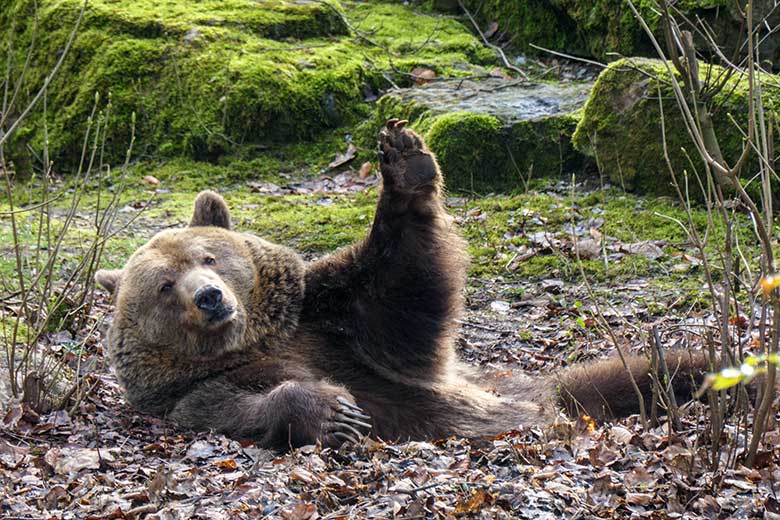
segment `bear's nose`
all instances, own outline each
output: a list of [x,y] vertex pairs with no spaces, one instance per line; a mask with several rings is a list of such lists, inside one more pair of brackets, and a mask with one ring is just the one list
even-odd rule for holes
[[218,309],[222,301],[222,291],[216,285],[207,285],[200,288],[195,292],[194,301],[197,307],[202,310],[208,312],[212,312]]

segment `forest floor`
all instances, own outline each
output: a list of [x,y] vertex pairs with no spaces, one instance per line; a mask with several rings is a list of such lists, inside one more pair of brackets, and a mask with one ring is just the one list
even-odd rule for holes
[[[516,84],[518,68],[546,84],[589,84],[599,69],[561,60],[513,57],[510,70],[481,39],[507,44],[504,27],[493,22],[479,38],[466,21],[433,12],[428,2],[341,2],[345,16],[328,2],[263,2],[263,9],[238,9],[230,2],[90,1],[95,13],[86,17],[72,54],[50,91],[51,150],[77,165],[91,108],[112,99],[111,170],[100,163],[85,192],[61,177],[52,188],[53,232],[61,226],[72,199],[80,198],[71,227],[60,246],[52,280],[56,291],[94,244],[95,208],[117,190],[134,113],[139,117],[127,189],[121,194],[114,235],[105,245],[99,267],[121,267],[133,251],[161,229],[186,226],[197,191],[216,188],[232,207],[234,227],[292,247],[310,261],[359,239],[371,225],[379,182],[373,167],[375,126],[384,122],[375,105],[381,93],[435,80],[481,78]],[[14,399],[0,405],[0,519],[129,519],[506,518],[780,518],[778,451],[761,451],[753,469],[741,465],[748,425],[728,423],[720,434],[720,449],[711,450],[706,405],[690,403],[677,427],[663,417],[646,429],[635,416],[607,425],[565,416],[548,428],[521,426],[480,444],[457,438],[405,443],[369,439],[334,450],[311,446],[281,455],[214,434],[193,432],[131,409],[108,365],[105,333],[113,311],[109,296],[98,290],[84,327],[54,327],[35,347],[69,366],[89,391],[60,411],[37,412]],[[554,141],[560,167],[518,168],[512,159],[510,194],[448,195],[445,203],[467,240],[472,261],[457,349],[459,356],[474,366],[542,375],[578,362],[615,354],[615,341],[627,351],[643,352],[655,326],[666,348],[701,348],[703,332],[712,328],[711,297],[702,269],[703,259],[682,228],[690,222],[715,245],[725,233],[718,220],[696,205],[689,215],[673,197],[640,197],[577,172],[577,182],[566,176],[559,134]],[[13,213],[6,198],[0,202],[0,287],[13,286],[17,271],[33,272],[52,245],[40,241],[41,211]],[[62,0],[41,11],[42,35],[28,77],[42,82],[84,2]],[[40,176],[28,183],[15,178],[15,209],[43,207]],[[0,330],[8,347],[9,325],[20,315],[17,290],[0,296]],[[751,221],[739,217],[733,232],[745,263],[755,266]],[[496,155],[483,135],[468,135],[464,156],[481,166]],[[731,332],[749,346],[760,317],[739,314]],[[0,14],[0,24],[22,14],[30,2],[18,1]],[[764,446],[778,446],[780,433],[775,424],[766,435]],[[38,134],[28,148],[41,151],[45,138]],[[14,46],[24,52],[28,30]],[[745,287],[736,290],[740,303],[748,299]],[[718,260],[717,248],[711,245],[704,253]],[[40,117],[28,118],[33,134]]]
[[[46,336],[46,347],[67,353],[74,341],[88,346],[72,358],[97,367],[87,378],[92,390],[71,410],[37,414],[24,405],[12,406],[0,423],[0,481],[3,487],[2,518],[150,518],[273,518],[296,519],[335,518],[776,518],[780,511],[776,482],[780,477],[769,451],[757,467],[710,471],[711,454],[704,446],[704,406],[694,402],[676,432],[663,417],[656,426],[644,430],[636,416],[610,425],[563,417],[552,428],[524,427],[478,444],[457,438],[399,444],[372,440],[334,450],[310,446],[282,455],[213,434],[192,432],[130,409],[106,362],[104,332],[83,339],[84,331],[57,331]],[[667,347],[698,346],[698,332],[709,318],[699,257],[673,219],[685,219],[681,206],[668,198],[644,199],[592,181],[584,184],[542,179],[520,194],[477,197],[449,196],[446,203],[469,242],[473,263],[458,348],[460,356],[474,365],[545,374],[563,366],[614,352],[614,344],[595,318],[600,311],[624,347],[637,351],[646,345],[649,328],[658,326]],[[372,218],[378,180],[347,166],[331,172],[309,171],[270,180],[234,182],[221,189],[233,211],[236,227],[294,247],[311,259],[355,240],[365,232]],[[103,264],[120,266],[130,252],[162,228],[185,225],[197,189],[206,187],[207,178],[164,166],[126,192],[119,216],[128,226],[109,244]],[[93,314],[111,316],[109,297],[99,293]],[[87,210],[76,221],[86,232],[92,224]],[[76,255],[81,247],[77,238],[64,246]],[[694,222],[706,221],[706,212],[694,209]],[[719,455],[724,462],[736,456],[725,447]],[[780,440],[780,430],[768,432],[768,442]],[[133,170],[132,180],[150,172]],[[744,438],[739,430],[724,434]],[[8,246],[7,228],[0,238]]]

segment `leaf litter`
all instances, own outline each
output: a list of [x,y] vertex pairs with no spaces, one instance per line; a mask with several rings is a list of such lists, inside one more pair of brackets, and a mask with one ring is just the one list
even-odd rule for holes
[[[776,421],[767,433],[757,467],[710,470],[701,441],[703,406],[693,402],[673,436],[665,419],[645,431],[634,416],[613,424],[597,424],[585,417],[574,421],[563,417],[549,428],[522,427],[487,440],[446,439],[403,443],[364,439],[361,444],[333,450],[310,446],[282,455],[215,434],[184,431],[171,422],[139,414],[127,405],[113,375],[105,368],[87,376],[94,389],[73,410],[38,413],[25,404],[10,404],[0,423],[0,481],[3,487],[2,518],[49,519],[203,519],[480,518],[779,518],[780,436]],[[542,374],[577,361],[601,356],[615,349],[593,325],[594,310],[583,285],[551,277],[542,281],[497,278],[471,279],[458,347],[461,358],[510,378],[514,371]],[[644,345],[637,328],[657,325],[672,331],[664,337],[669,348],[687,332],[681,326],[708,323],[707,313],[674,315],[674,289],[659,289],[640,277],[615,285],[597,285],[593,288],[604,306],[604,315],[632,351]],[[672,262],[690,262],[661,242],[623,244],[604,236],[597,218],[557,233],[531,231],[529,247],[542,256],[556,249],[574,254],[572,234],[598,243],[611,254],[665,255]],[[105,367],[103,344],[95,341],[80,355],[100,359],[99,367]],[[346,189],[361,178],[351,173],[331,182]],[[62,331],[48,338],[53,346],[73,339]],[[650,293],[666,310],[661,316],[649,309]],[[725,436],[741,439],[745,432],[726,428]],[[733,323],[735,334],[746,329],[739,321]],[[106,311],[107,301],[98,300],[98,311]],[[478,211],[460,218],[481,218]],[[466,208],[451,200],[454,210]],[[528,215],[542,225],[543,217]],[[274,189],[301,189],[300,185]]]

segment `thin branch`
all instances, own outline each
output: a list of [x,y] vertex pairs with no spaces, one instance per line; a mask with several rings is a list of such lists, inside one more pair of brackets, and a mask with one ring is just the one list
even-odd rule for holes
[[523,79],[527,80],[529,79],[526,73],[517,67],[511,64],[505,54],[502,48],[489,42],[480,28],[479,25],[461,0],[457,0],[460,7],[465,13],[480,36],[484,44],[495,51],[501,59],[505,66],[505,67],[518,73]]

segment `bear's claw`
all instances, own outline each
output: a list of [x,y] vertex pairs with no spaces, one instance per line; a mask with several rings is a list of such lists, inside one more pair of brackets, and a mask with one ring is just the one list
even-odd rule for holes
[[370,420],[369,416],[363,414],[363,410],[359,407],[346,399],[340,396],[335,399],[342,405],[342,407],[346,408],[350,410],[354,413],[356,413],[356,417],[365,419]]
[[325,428],[329,435],[342,442],[358,443],[361,437],[366,436],[372,428],[371,424],[363,421],[370,421],[370,417],[363,413],[362,409],[341,396],[336,398],[340,406],[337,409],[331,421],[327,423]]

